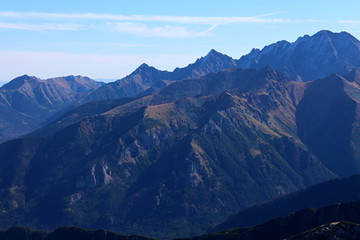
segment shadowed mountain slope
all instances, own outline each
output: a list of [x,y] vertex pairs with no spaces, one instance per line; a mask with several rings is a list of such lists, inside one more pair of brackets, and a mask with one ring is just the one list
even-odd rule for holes
[[[232,69],[194,79],[177,82],[156,93],[114,106],[104,105],[106,110],[96,109],[93,115],[86,105],[64,116],[64,125],[55,126],[49,136],[30,137],[9,141],[0,145],[0,153],[4,160],[0,162],[1,190],[0,198],[1,208],[0,218],[3,226],[10,226],[17,223],[44,228],[52,228],[66,224],[110,229],[122,232],[162,237],[188,236],[204,232],[210,226],[222,221],[230,214],[251,204],[280,196],[336,176],[306,147],[297,135],[296,122],[296,107],[304,95],[306,84],[292,82],[282,74],[269,68],[258,70]],[[76,111],[83,117],[76,118]],[[61,122],[61,118],[53,124]]]

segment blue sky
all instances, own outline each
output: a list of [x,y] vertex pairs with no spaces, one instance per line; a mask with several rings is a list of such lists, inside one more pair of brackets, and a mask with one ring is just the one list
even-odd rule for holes
[[8,81],[20,75],[27,74],[45,78],[68,75],[83,75],[98,79],[119,79],[129,74],[143,62],[163,70],[173,70],[176,66],[183,67],[208,53],[211,49],[215,49],[234,58],[238,58],[247,53],[253,48],[260,48],[280,40],[294,41],[300,36],[307,34],[311,35],[322,29],[330,30],[335,32],[346,31],[360,39],[360,0],[342,1],[305,0],[301,1],[274,1],[256,0],[250,1],[234,0],[211,0],[153,1],[77,0],[50,1],[38,0],[2,0],[0,8],[0,66],[1,64],[0,81]]

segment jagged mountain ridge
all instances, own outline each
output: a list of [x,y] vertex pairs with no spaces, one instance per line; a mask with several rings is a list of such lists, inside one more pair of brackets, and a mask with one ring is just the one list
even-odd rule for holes
[[326,77],[331,74],[338,74],[343,75],[348,73],[360,66],[360,43],[357,39],[347,32],[335,33],[329,31],[323,30],[311,36],[306,35],[297,39],[295,42],[291,43],[284,40],[264,47],[262,50],[254,49],[249,53],[236,60],[226,55],[220,53],[212,49],[206,56],[196,60],[195,62],[183,68],[177,68],[172,72],[159,70],[146,64],[143,64],[127,77],[108,84],[87,96],[83,101],[86,102],[97,100],[113,99],[123,97],[134,97],[150,93],[160,89],[175,81],[200,77],[210,73],[214,73],[223,70],[238,67],[245,69],[250,68],[261,68],[269,66],[288,75],[292,79],[298,81],[308,81]]
[[0,88],[0,142],[25,134],[41,126],[41,123],[55,112],[74,104],[84,95],[102,85],[102,84],[86,77],[78,76],[72,76],[53,78],[44,80],[31,76],[25,75],[14,79]]
[[44,137],[30,137],[7,142],[0,145],[0,153],[5,159],[0,166],[2,181],[0,199],[3,212],[0,216],[4,227],[14,224],[13,215],[22,223],[43,228],[52,228],[66,223],[89,227],[104,227],[126,233],[134,233],[162,237],[188,236],[200,233],[233,212],[250,204],[279,196],[336,176],[315,156],[311,154],[296,134],[296,106],[305,88],[301,83],[292,82],[282,74],[269,68],[259,70],[248,70],[234,69],[208,75],[202,78],[177,82],[154,94],[122,103],[101,113],[98,109],[94,115],[86,114],[85,119],[70,121],[54,133]]
[[128,76],[124,78],[108,84],[93,92],[83,100],[85,102],[110,99],[113,99],[125,97],[134,97],[147,94],[163,88],[172,82],[187,79],[200,77],[210,73],[214,73],[222,70],[236,67],[236,61],[230,57],[213,50],[211,50],[206,56],[198,59],[193,63],[183,68],[177,68],[172,72],[159,70],[144,63]]
[[243,68],[261,68],[268,65],[275,69],[287,74],[293,79],[297,81],[308,81],[323,78],[334,73],[344,75],[352,71],[360,66],[360,41],[347,32],[334,33],[329,31],[323,30],[311,36],[306,35],[297,39],[295,42],[291,43],[286,41],[282,41],[266,46],[261,50],[257,49],[253,49],[250,53],[240,58],[237,62],[237,66]]

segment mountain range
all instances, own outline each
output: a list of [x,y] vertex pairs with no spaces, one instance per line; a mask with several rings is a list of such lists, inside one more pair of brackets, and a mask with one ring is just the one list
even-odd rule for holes
[[144,64],[127,77],[112,83],[102,84],[81,76],[43,80],[23,75],[0,88],[1,110],[4,128],[3,141],[15,136],[26,135],[0,144],[0,227],[10,227],[16,224],[23,224],[42,229],[51,229],[65,225],[75,225],[88,228],[103,228],[129,234],[138,234],[163,238],[187,237],[200,234],[226,220],[228,216],[257,203],[271,200],[333,178],[348,176],[360,172],[359,125],[360,82],[359,41],[347,33],[334,33],[322,31],[312,36],[304,36],[293,43],[279,42],[251,52],[237,61],[212,49],[209,54],[184,68],[178,68],[171,72],[161,71]]
[[329,31],[323,30],[311,36],[306,35],[298,39],[292,43],[286,41],[282,41],[266,46],[261,50],[257,49],[253,49],[250,53],[237,60],[218,52],[213,49],[204,57],[198,59],[193,63],[183,68],[177,68],[171,72],[158,70],[145,64],[143,64],[131,74],[124,78],[108,84],[91,93],[84,101],[102,100],[123,97],[132,97],[158,90],[175,81],[200,77],[210,73],[214,73],[223,70],[237,67],[245,69],[250,68],[263,68],[269,65],[274,69],[282,72],[295,81],[308,81],[326,77],[331,74],[337,74],[344,75],[354,70],[360,66],[360,42],[354,37],[347,32],[333,33]]

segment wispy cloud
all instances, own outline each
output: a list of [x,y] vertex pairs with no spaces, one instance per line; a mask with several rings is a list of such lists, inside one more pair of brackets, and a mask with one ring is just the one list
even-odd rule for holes
[[248,17],[209,17],[187,16],[167,16],[145,15],[126,15],[106,14],[84,13],[79,14],[57,13],[31,12],[0,12],[0,17],[22,18],[45,19],[62,19],[85,20],[105,20],[124,21],[159,22],[175,23],[188,24],[203,24],[212,25],[216,24],[237,23],[279,23],[288,22],[288,20],[279,18],[266,18],[266,16],[273,15],[275,14],[265,14],[260,16]]
[[214,25],[207,29],[203,31],[199,32],[190,32],[187,27],[183,26],[177,26],[169,25],[153,27],[149,27],[145,24],[130,22],[119,22],[121,23],[110,24],[115,30],[126,33],[143,36],[156,37],[184,38],[204,36],[211,32],[217,26]]
[[[24,30],[77,30],[81,29],[86,30],[92,29],[101,30],[108,29],[120,32],[139,36],[171,38],[189,38],[206,36],[219,26],[229,24],[263,24],[311,22],[316,22],[316,20],[300,20],[276,18],[272,16],[282,13],[270,13],[257,16],[243,17],[211,17],[189,16],[169,16],[147,15],[129,15],[107,14],[85,13],[73,14],[75,13],[57,13],[35,12],[3,12],[0,12],[0,18],[6,19],[7,22],[12,19],[21,20],[29,22],[34,21],[43,23],[38,24],[28,23],[24,24],[18,23],[0,23],[0,28]],[[53,21],[61,21],[61,24],[54,24]],[[75,21],[78,24],[70,24]],[[198,25],[195,30],[194,25]]]
[[343,24],[360,24],[360,20],[339,20],[338,23]]
[[36,24],[18,23],[14,23],[0,22],[0,29],[10,29],[21,30],[36,31],[59,30],[77,30],[81,29],[80,25],[74,24],[66,24],[62,23],[58,24],[51,23]]

